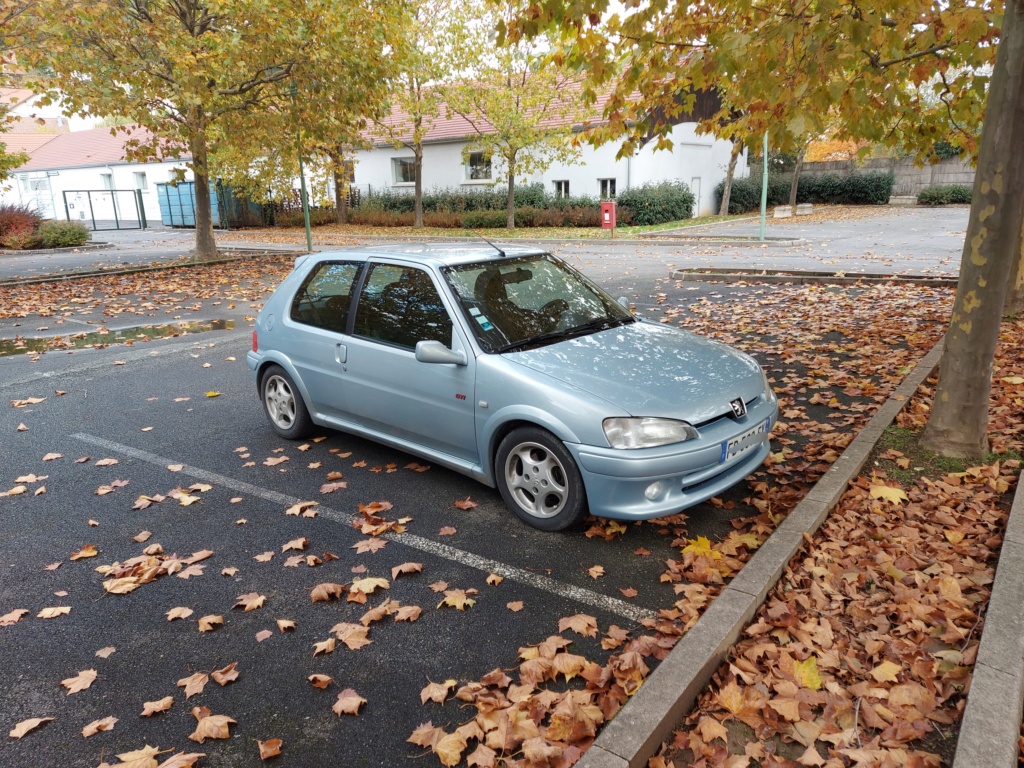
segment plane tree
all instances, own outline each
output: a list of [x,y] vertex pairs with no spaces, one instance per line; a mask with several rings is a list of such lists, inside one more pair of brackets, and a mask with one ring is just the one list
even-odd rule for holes
[[241,113],[273,113],[273,101],[280,98],[281,86],[312,71],[329,72],[334,79],[359,78],[367,61],[387,50],[403,5],[397,0],[376,0],[368,4],[351,0],[281,0],[271,5],[253,0],[108,0],[98,3],[87,0],[36,0],[36,4],[19,17],[20,33],[30,42],[18,56],[27,66],[44,67],[53,74],[47,85],[59,90],[65,103],[75,113],[127,115],[136,127],[116,127],[131,134],[125,150],[135,160],[187,156],[196,184],[196,259],[209,259],[216,255],[208,182],[216,177],[215,158],[218,150],[256,159],[264,150],[262,137],[239,131],[217,131],[218,148],[210,152],[216,126]]
[[[612,89],[596,140],[621,140],[625,151],[653,130],[666,146],[670,123],[661,116],[682,113],[698,90],[712,88],[723,93],[723,103],[744,105],[738,121],[709,120],[704,127],[723,136],[769,134],[772,146],[787,153],[797,149],[802,136],[821,134],[829,121],[833,137],[900,147],[924,159],[937,140],[948,140],[978,163],[956,299],[942,357],[938,389],[923,440],[928,447],[947,455],[980,455],[987,447],[986,429],[993,355],[1004,310],[1024,303],[1024,278],[1021,222],[1024,156],[1018,149],[1024,139],[1024,93],[1021,86],[1024,43],[1024,1],[949,3],[938,0],[715,0],[699,3],[630,4],[612,11],[607,0],[535,0],[501,31],[512,40],[557,34],[561,42],[555,59],[586,68],[588,94],[593,98],[600,88]],[[985,119],[979,142],[977,127]]]

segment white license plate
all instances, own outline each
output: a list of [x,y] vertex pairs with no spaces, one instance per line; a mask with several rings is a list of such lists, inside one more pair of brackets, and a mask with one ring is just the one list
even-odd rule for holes
[[762,436],[770,430],[770,418],[744,433],[728,441],[722,443],[721,449],[720,464],[730,460],[751,447],[762,442],[763,440]]

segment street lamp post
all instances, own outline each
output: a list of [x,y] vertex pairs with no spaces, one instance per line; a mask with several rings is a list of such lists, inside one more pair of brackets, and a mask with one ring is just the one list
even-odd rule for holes
[[296,105],[297,88],[294,83],[290,83],[289,90],[295,116],[295,135],[300,177],[300,192],[306,238],[307,252],[312,252],[312,244],[308,200],[302,155],[301,136],[300,127]]

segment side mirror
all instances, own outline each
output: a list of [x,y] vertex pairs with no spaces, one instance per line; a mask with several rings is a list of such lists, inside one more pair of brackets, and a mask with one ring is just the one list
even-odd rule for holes
[[427,340],[417,342],[415,349],[415,359],[420,362],[434,364],[443,364],[466,365],[468,359],[463,351],[450,349],[437,340]]

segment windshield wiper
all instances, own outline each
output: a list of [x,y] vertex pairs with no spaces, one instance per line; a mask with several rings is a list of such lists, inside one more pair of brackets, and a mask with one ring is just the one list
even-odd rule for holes
[[521,351],[562,340],[579,337],[634,322],[635,318],[630,316],[619,318],[598,318],[578,326],[562,330],[548,332],[502,346],[496,349],[497,354],[514,351]]

